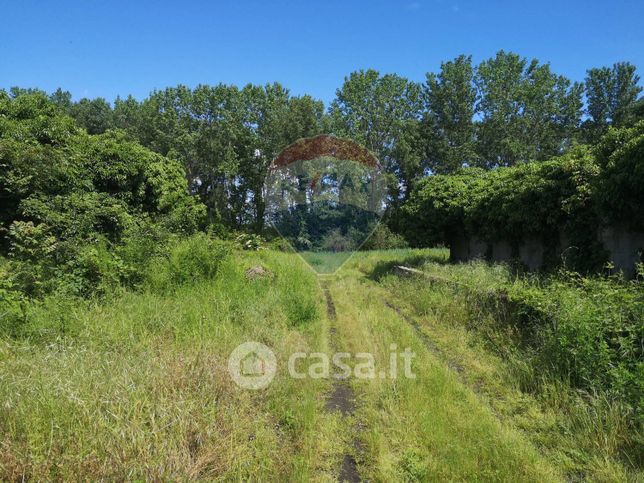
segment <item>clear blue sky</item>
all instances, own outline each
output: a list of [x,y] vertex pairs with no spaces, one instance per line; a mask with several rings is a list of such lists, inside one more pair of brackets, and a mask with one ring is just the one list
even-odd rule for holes
[[0,89],[12,86],[37,87],[50,91],[63,86],[76,98],[101,96],[110,100],[130,93],[141,100],[153,89],[174,85],[224,82],[235,84],[281,82],[295,94],[308,93],[328,103],[347,74],[360,68],[374,68],[384,72],[394,72],[417,81],[423,81],[426,72],[438,70],[441,62],[462,53],[472,54],[475,62],[488,58],[501,48],[550,62],[554,71],[581,81],[587,68],[627,60],[635,63],[644,77],[644,1],[504,1],[422,0],[386,1],[318,0],[284,1],[272,0],[202,1],[92,0],[66,1],[0,0],[3,23],[0,32]]

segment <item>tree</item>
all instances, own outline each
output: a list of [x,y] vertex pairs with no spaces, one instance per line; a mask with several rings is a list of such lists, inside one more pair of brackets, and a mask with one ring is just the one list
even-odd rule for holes
[[50,100],[56,105],[60,107],[65,113],[69,113],[72,105],[72,97],[70,91],[63,91],[60,87],[56,91],[49,96]]
[[635,121],[635,110],[638,98],[642,88],[638,85],[639,77],[636,73],[636,66],[627,62],[615,63],[611,68],[607,67],[588,69],[585,84],[585,89],[587,101],[587,112],[589,119],[584,126],[586,138],[589,142],[593,142],[606,132],[609,126],[622,127]]
[[263,196],[263,188],[269,166],[274,158],[286,147],[299,139],[320,134],[323,130],[324,106],[322,102],[315,100],[310,96],[290,97],[289,92],[276,82],[266,86],[257,93],[260,102],[254,105],[257,110],[256,115],[258,120],[256,133],[258,150],[250,161],[251,167],[247,172],[247,176],[253,195],[256,228],[261,231],[264,223],[265,207]]
[[403,194],[413,182],[413,178],[419,174],[408,168],[418,163],[415,149],[401,149],[399,143],[405,133],[408,134],[406,142],[408,147],[414,146],[409,140],[409,133],[418,127],[421,112],[420,85],[394,74],[381,75],[376,70],[352,72],[349,77],[345,77],[343,86],[336,91],[336,98],[330,106],[330,114],[333,133],[342,136],[351,138],[368,148],[376,155],[391,178],[390,191],[393,199],[397,199],[402,190]]
[[113,115],[113,121],[114,127],[125,130],[131,134],[137,139],[144,124],[142,109],[142,105],[132,96],[130,95],[125,99],[117,97],[114,104]]
[[91,100],[86,98],[81,99],[78,103],[73,104],[69,109],[69,113],[77,122],[80,126],[85,128],[89,134],[101,134],[113,127],[112,112],[110,104],[104,99],[99,97]]
[[[72,261],[78,249],[100,239],[117,242],[132,223],[160,222],[172,227],[173,231],[191,232],[201,227],[205,209],[188,193],[184,170],[178,161],[165,158],[126,138],[124,132],[115,130],[99,135],[90,135],[77,127],[73,119],[63,114],[58,106],[44,94],[36,92],[15,97],[0,96],[0,118],[4,119],[0,133],[0,165],[4,169],[0,181],[0,245],[7,246],[7,234],[22,232],[30,226],[36,226],[41,233],[55,237],[58,260]],[[21,247],[14,244],[11,249],[14,254]]]
[[234,86],[221,84],[214,86],[200,85],[193,89],[181,86],[154,92],[140,104],[133,99],[117,100],[114,111],[114,124],[126,129],[143,144],[162,154],[180,160],[184,165],[192,188],[208,207],[211,219],[233,227],[254,226],[259,230],[263,229],[264,205],[262,189],[268,167],[275,156],[286,146],[299,138],[313,135],[321,132],[324,104],[309,97],[291,97],[288,90],[277,83],[264,86],[248,85],[241,89]]
[[533,160],[544,160],[561,153],[564,148],[571,144],[579,126],[582,104],[581,99],[582,87],[579,83],[572,84],[567,78],[552,73],[548,64],[540,64],[535,58],[530,62],[516,54],[499,51],[495,57],[481,63],[478,67],[475,80],[481,98],[477,110],[481,117],[477,136],[480,165],[485,167],[508,166]]
[[429,73],[423,90],[426,112],[423,121],[423,130],[425,138],[425,153],[428,160],[428,167],[435,173],[450,173],[463,166],[475,164],[476,160],[474,114],[477,95],[474,83],[474,73],[471,62],[471,56],[462,55],[451,61],[442,63],[440,74]]

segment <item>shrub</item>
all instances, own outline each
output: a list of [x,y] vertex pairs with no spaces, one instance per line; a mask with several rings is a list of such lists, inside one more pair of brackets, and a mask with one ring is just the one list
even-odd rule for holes
[[67,271],[75,281],[76,288],[73,292],[81,296],[102,295],[112,292],[120,286],[126,271],[124,262],[110,247],[109,241],[100,237],[96,242],[85,244],[78,248],[77,255],[66,263]]
[[124,286],[133,288],[139,286],[145,281],[150,260],[167,252],[171,232],[164,225],[151,223],[144,218],[140,218],[126,230],[120,244],[115,247],[115,252],[123,263],[121,278],[121,282]]
[[489,242],[504,240],[516,245],[528,237],[540,238],[549,246],[556,244],[562,231],[577,249],[567,260],[571,268],[585,272],[596,271],[607,261],[607,254],[597,239],[597,230],[603,225],[620,224],[637,231],[644,231],[644,120],[629,128],[611,129],[594,149],[581,146],[564,155],[545,162],[524,164],[487,171],[469,168],[461,170],[452,175],[439,175],[427,177],[419,182],[400,212],[401,221],[396,222],[412,245],[425,246],[440,243],[449,244],[454,237],[473,237]]
[[626,225],[634,229],[644,231],[644,121],[641,121],[631,128],[623,129],[611,129],[596,148],[597,159],[603,169],[603,174],[599,180],[596,195],[602,212],[607,221],[615,221]]
[[7,334],[12,335],[16,333],[21,325],[25,322],[25,298],[22,293],[18,290],[12,280],[9,265],[6,261],[0,259],[0,334]]
[[273,250],[284,252],[293,252],[293,247],[290,242],[286,239],[278,236],[271,240],[269,244],[270,248]]
[[450,244],[454,238],[471,237],[490,242],[504,240],[518,246],[525,238],[538,238],[554,249],[562,230],[578,250],[570,260],[572,268],[584,271],[598,270],[607,259],[597,239],[596,231],[602,221],[594,195],[601,171],[588,148],[580,147],[565,155],[546,162],[530,163],[488,171],[466,168],[453,175],[441,175],[431,176],[421,181],[401,211],[407,226],[404,234],[415,245]]
[[407,248],[408,244],[402,235],[393,233],[385,223],[378,223],[369,237],[362,246],[361,249],[366,250],[379,250],[394,249]]
[[644,299],[641,287],[614,280],[580,277],[569,273],[564,279],[554,278],[541,290],[537,303],[552,322],[544,326],[544,344],[541,360],[572,381],[573,385],[589,390],[600,389],[627,399],[636,405],[643,402],[637,400],[644,392],[644,354],[642,349],[644,342]]
[[260,235],[256,234],[246,233],[242,233],[235,238],[236,244],[243,250],[252,251],[256,251],[264,248],[265,241]]
[[188,238],[175,240],[170,243],[167,254],[155,257],[150,263],[146,275],[145,280],[147,287],[154,291],[165,291],[183,284],[193,283],[200,280],[211,279],[216,276],[222,263],[231,252],[231,245],[227,242],[213,239],[202,233],[198,233]]
[[[431,263],[426,266],[442,280],[450,281],[449,287],[462,294],[471,313],[468,318],[472,327],[488,338],[492,334],[516,334],[516,342],[537,374],[550,373],[590,393],[600,392],[629,402],[635,407],[644,403],[639,399],[644,392],[644,286],[638,281],[627,282],[619,278],[585,277],[576,273],[561,270],[547,277],[531,276],[513,276],[508,266],[473,263],[447,266]],[[493,340],[492,346],[506,356],[515,349]],[[421,288],[414,297],[423,298]],[[493,317],[481,317],[487,312]]]
[[53,256],[58,247],[57,241],[45,224],[36,225],[32,222],[15,221],[10,227],[9,236],[11,242],[10,257],[10,268],[16,285],[28,295],[33,296],[38,295],[42,292],[45,281],[53,277],[53,267],[54,263]]
[[65,292],[86,295],[105,293],[122,283],[133,284],[142,282],[142,252],[153,245],[139,237],[134,243],[132,232],[152,225],[157,230],[187,236],[204,227],[206,207],[189,194],[184,171],[179,161],[161,156],[128,139],[124,132],[110,131],[100,135],[90,135],[76,127],[72,119],[64,115],[42,92],[22,94],[14,99],[7,96],[0,97],[0,165],[4,168],[0,181],[0,251],[11,256],[16,284],[30,296],[41,296],[65,286]]
[[402,220],[397,223],[403,231],[407,240],[414,246],[429,246],[439,243],[445,243],[455,234],[463,232],[465,228],[466,214],[469,205],[474,202],[475,185],[485,183],[485,173],[482,169],[473,168],[461,170],[452,175],[438,175],[425,178],[419,182],[400,212]]
[[355,243],[350,237],[343,235],[340,229],[333,229],[324,236],[320,243],[320,248],[324,251],[330,251],[334,252],[347,251],[351,250],[355,248]]

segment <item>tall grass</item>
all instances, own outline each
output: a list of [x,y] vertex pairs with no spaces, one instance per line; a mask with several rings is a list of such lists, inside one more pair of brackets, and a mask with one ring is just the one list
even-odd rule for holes
[[[296,350],[324,350],[326,341],[316,279],[301,262],[289,255],[263,252],[258,254],[220,252],[207,241],[197,239],[177,245],[165,259],[155,261],[150,281],[137,291],[123,291],[99,300],[81,302],[52,297],[28,307],[27,317],[17,333],[0,335],[0,480],[188,479],[283,480],[295,475],[322,475],[334,472],[335,459],[319,457],[333,454],[338,438],[332,417],[324,414],[319,394],[325,392],[326,382],[317,380],[294,381],[281,372],[267,389],[256,392],[239,389],[227,375],[226,358],[238,344],[254,339],[274,349],[281,368],[286,367],[286,356]],[[261,263],[271,275],[249,281],[245,270]]]
[[[358,394],[357,427],[361,429],[361,476],[369,481],[560,481],[561,477],[555,465],[543,458],[523,434],[511,425],[498,421],[490,410],[476,398],[474,393],[428,349],[412,327],[394,310],[384,303],[392,299],[387,291],[356,276],[352,265],[342,270],[330,288],[338,314],[337,333],[343,349],[353,354],[367,352],[374,356],[377,371],[389,367],[392,348],[400,352],[409,347],[415,355],[411,363],[415,378],[406,378],[400,370],[397,377],[353,381],[354,391]],[[365,255],[358,263],[364,262],[370,255]]]
[[[416,317],[423,328],[469,376],[472,384],[488,396],[499,413],[525,429],[565,471],[572,479],[584,475],[592,479],[609,479],[636,478],[642,475],[644,439],[641,419],[643,386],[642,367],[642,335],[644,315],[643,286],[616,279],[584,278],[567,272],[545,278],[534,275],[517,276],[505,265],[489,265],[481,262],[453,265],[426,259],[417,265],[430,277],[402,279],[386,274],[379,256],[362,261],[360,268],[373,277]],[[399,258],[400,263],[416,256],[411,252]]]

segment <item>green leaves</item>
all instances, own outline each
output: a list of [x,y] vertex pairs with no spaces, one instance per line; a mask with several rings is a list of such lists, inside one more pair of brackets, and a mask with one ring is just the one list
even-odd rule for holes
[[639,77],[635,72],[637,67],[627,62],[615,63],[611,68],[607,67],[588,69],[585,82],[588,107],[587,111],[590,118],[584,126],[587,139],[592,142],[605,133],[610,125],[621,127],[633,121],[636,116],[635,108],[638,97],[642,90],[639,85]]
[[598,225],[593,195],[599,169],[587,149],[578,149],[565,156],[541,163],[526,163],[518,166],[487,171],[474,168],[463,169],[451,175],[436,175],[428,177],[421,181],[403,210],[408,227],[407,234],[416,244],[439,243],[449,243],[453,236],[470,236],[489,241],[504,240],[512,242],[519,242],[527,237],[558,237],[560,228],[566,228],[574,233],[592,230],[588,225]]
[[188,234],[202,227],[205,220],[205,208],[190,195],[182,166],[178,161],[165,158],[131,141],[123,131],[109,131],[100,135],[91,135],[75,127],[74,121],[64,115],[57,105],[40,92],[23,92],[15,98],[0,97],[0,164],[3,173],[0,178],[1,224],[0,239],[20,272],[21,286],[31,294],[39,293],[43,283],[66,274],[77,278],[75,285],[84,293],[105,277],[101,275],[122,262],[111,251],[134,225],[157,223],[172,231]]
[[476,74],[476,83],[480,97],[478,111],[482,117],[478,130],[478,150],[483,167],[511,166],[521,162],[545,160],[560,153],[562,148],[571,144],[580,122],[582,104],[581,97],[582,93],[581,86],[551,72],[549,64],[539,64],[535,58],[530,62],[516,54],[499,51],[495,57],[480,64]]
[[[416,129],[421,112],[421,89],[419,85],[395,74],[380,75],[377,71],[371,70],[353,72],[346,78],[342,87],[336,91],[336,98],[328,109],[334,134],[353,139],[375,153],[383,167],[390,173],[394,173],[403,187],[410,187],[414,178],[422,174],[416,154],[418,150],[413,138],[413,130]],[[396,198],[398,193],[394,186],[392,193]]]
[[576,147],[566,154],[541,163],[526,163],[512,167],[485,171],[468,168],[451,175],[436,175],[428,177],[420,182],[402,211],[405,223],[400,223],[411,242],[421,246],[433,243],[449,243],[452,236],[463,237],[469,236],[489,242],[503,240],[518,245],[527,238],[538,238],[556,244],[562,231],[568,236],[570,244],[576,248],[569,261],[573,267],[582,271],[599,269],[605,261],[606,254],[596,236],[597,230],[603,226],[624,227],[644,232],[644,120],[631,128],[621,129],[611,128],[596,148]]
[[299,138],[319,133],[322,129],[323,105],[309,96],[291,97],[288,90],[277,83],[262,86],[248,85],[243,88],[221,84],[213,86],[200,85],[193,89],[183,86],[157,91],[139,105],[132,99],[117,102],[114,113],[121,124],[144,145],[162,154],[178,160],[184,166],[192,188],[208,207],[211,221],[223,222],[230,227],[253,224],[261,229],[264,213],[264,205],[262,189],[268,166],[281,149]]
[[603,174],[597,192],[598,199],[606,219],[612,221],[626,225],[637,230],[644,231],[644,121],[640,121],[631,128],[617,129],[611,128],[596,148],[597,157],[603,169]]
[[474,118],[477,94],[474,84],[474,72],[470,58],[462,55],[451,61],[441,64],[440,74],[427,73],[427,81],[424,87],[424,94],[426,106],[426,114],[424,118],[424,132],[427,138],[426,153],[429,162],[428,166],[434,173],[443,174],[452,172],[464,166],[476,164],[477,156],[475,148],[475,129]]

